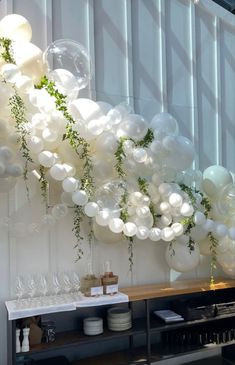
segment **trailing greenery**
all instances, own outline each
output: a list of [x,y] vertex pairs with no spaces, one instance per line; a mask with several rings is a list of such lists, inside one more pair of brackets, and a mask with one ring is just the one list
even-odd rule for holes
[[[39,84],[34,88],[39,89],[44,88],[48,93],[55,101],[56,109],[61,112],[67,121],[66,127],[65,128],[66,130],[63,136],[63,140],[68,140],[70,145],[73,149],[78,155],[80,159],[84,161],[83,168],[83,175],[81,179],[81,188],[86,191],[89,197],[93,195],[94,189],[94,182],[92,172],[93,168],[92,161],[90,157],[90,145],[85,139],[80,136],[78,132],[73,129],[76,122],[73,118],[68,111],[66,101],[66,96],[59,92],[56,87],[54,82],[49,80],[46,76],[43,76]],[[82,257],[83,253],[80,246],[80,243],[83,239],[80,234],[81,228],[80,226],[83,218],[82,210],[83,209],[77,206],[75,209],[74,218],[74,226],[73,230],[77,239],[77,244],[76,246],[79,260]]]
[[16,64],[14,63],[16,63],[13,56],[11,46],[12,46],[12,42],[11,40],[7,38],[1,37],[0,40],[0,45],[3,49],[2,53],[1,51],[1,56],[6,63]]
[[45,176],[45,167],[41,165],[40,166],[39,170],[40,174],[40,178],[39,180],[40,184],[41,192],[42,197],[47,209],[48,205],[48,183]]
[[23,176],[25,183],[26,188],[27,196],[29,196],[29,190],[27,180],[28,182],[28,164],[33,161],[30,155],[30,153],[29,149],[27,145],[27,136],[29,133],[27,130],[26,126],[27,122],[25,115],[25,106],[23,101],[19,94],[18,94],[16,90],[15,91],[14,95],[10,97],[9,102],[10,109],[11,111],[11,115],[15,122],[15,126],[18,134],[19,134],[18,141],[20,144],[20,150],[22,154],[22,156],[25,160],[25,163]]
[[129,259],[128,257],[129,265],[129,269],[132,273],[133,268],[134,260],[133,262],[134,254],[134,241],[133,237],[128,237],[128,247]]
[[140,147],[147,148],[153,140],[154,138],[153,130],[149,129],[148,130],[146,134],[143,139],[139,141],[135,141],[134,139],[127,137],[120,137],[117,149],[115,153],[116,163],[115,167],[119,177],[121,177],[121,178],[125,176],[125,173],[123,169],[123,161],[126,156],[125,152],[124,151],[124,145],[125,141],[129,140],[133,142],[135,147]]
[[72,230],[74,233],[77,241],[74,247],[76,249],[77,255],[76,261],[80,260],[83,257],[84,253],[82,247],[82,243],[84,238],[81,234],[81,224],[83,220],[84,216],[83,206],[78,206],[76,205],[74,209],[73,223],[74,225]]
[[[139,177],[138,179],[138,183],[140,192],[141,192],[150,198],[150,196],[149,192],[148,191],[148,183],[146,179]],[[157,218],[161,216],[159,215],[157,215],[155,209],[153,202],[152,203],[151,199],[150,199],[150,203],[149,208],[151,213],[153,217],[153,226],[157,225],[156,224]]]
[[210,231],[208,235],[210,241],[210,245],[211,259],[211,285],[215,284],[214,283],[214,271],[217,267],[217,251],[218,241],[213,235]]
[[122,219],[124,223],[126,223],[128,218],[128,214],[127,203],[128,193],[126,188],[121,198],[121,200],[119,204],[120,208],[121,208],[120,219]]

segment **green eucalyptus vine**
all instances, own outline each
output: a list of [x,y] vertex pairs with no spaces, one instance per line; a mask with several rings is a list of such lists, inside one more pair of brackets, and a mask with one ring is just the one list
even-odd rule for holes
[[[39,84],[34,88],[39,89],[44,88],[48,93],[55,101],[56,109],[61,112],[67,121],[65,134],[63,136],[63,140],[68,140],[70,145],[73,149],[84,162],[83,167],[83,175],[81,179],[81,189],[85,190],[89,197],[93,194],[94,190],[94,184],[92,172],[93,168],[92,161],[90,155],[90,148],[89,144],[85,139],[80,136],[78,132],[73,129],[76,122],[75,121],[68,111],[66,103],[66,96],[59,92],[54,82],[49,80],[46,76],[43,76]],[[84,217],[83,208],[76,205],[74,212],[74,225],[73,230],[75,234],[77,241],[76,245],[77,253],[77,258],[80,259],[83,255],[83,251],[81,248],[81,242],[83,241],[83,237],[81,235],[81,224]]]
[[11,40],[7,38],[1,37],[0,40],[0,45],[3,49],[3,50],[0,54],[3,60],[7,63],[15,64],[16,63],[13,56],[12,51],[12,42]]
[[22,154],[22,156],[25,160],[25,164],[24,168],[23,177],[25,182],[26,190],[28,198],[29,198],[28,178],[28,164],[33,162],[32,158],[31,158],[29,149],[27,145],[27,137],[29,133],[26,127],[27,121],[26,117],[25,116],[25,105],[22,98],[20,96],[17,92],[16,89],[14,95],[11,96],[9,100],[9,104],[11,112],[11,115],[15,122],[16,129],[19,136],[18,139],[18,143],[20,143],[20,150]]

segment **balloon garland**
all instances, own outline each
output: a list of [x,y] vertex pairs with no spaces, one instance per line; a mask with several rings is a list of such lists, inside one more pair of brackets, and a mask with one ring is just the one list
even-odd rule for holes
[[19,177],[23,176],[28,193],[28,173],[33,172],[39,179],[43,200],[47,202],[48,186],[56,183],[60,188],[60,201],[42,217],[42,224],[50,225],[67,214],[69,206],[74,210],[74,225],[73,230],[77,240],[76,248],[78,259],[83,256],[81,225],[85,217],[89,218],[90,231],[89,242],[94,234],[97,239],[109,243],[119,242],[125,237],[128,241],[130,267],[133,263],[133,246],[135,237],[141,240],[149,239],[154,242],[167,241],[166,260],[171,268],[183,272],[195,269],[200,260],[200,254],[211,256],[211,266],[213,270],[217,261],[228,275],[235,275],[234,263],[229,258],[235,254],[235,186],[231,173],[223,166],[210,166],[202,173],[191,168],[195,155],[194,146],[190,140],[179,134],[178,124],[174,117],[165,112],[156,114],[149,125],[143,117],[133,112],[129,106],[122,104],[113,107],[109,104],[78,97],[79,91],[88,85],[90,77],[90,59],[83,46],[71,40],[59,40],[49,45],[44,53],[36,46],[30,42],[32,33],[31,26],[25,18],[19,15],[13,14],[7,16],[0,21],[0,99],[1,103],[0,118],[0,191],[5,192],[13,187]]

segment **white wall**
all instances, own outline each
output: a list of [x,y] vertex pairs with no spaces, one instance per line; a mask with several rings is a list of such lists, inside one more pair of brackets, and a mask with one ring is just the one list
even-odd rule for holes
[[[219,163],[234,171],[235,135],[233,131],[235,123],[235,54],[234,50],[235,38],[235,17],[209,0],[201,0],[197,6],[189,0],[0,0],[0,14],[18,13],[28,18],[33,28],[33,42],[43,49],[53,40],[61,38],[71,38],[84,44],[88,49],[93,60],[95,74],[86,94],[97,100],[103,100],[116,104],[125,100],[132,104],[137,112],[150,119],[156,112],[167,110],[175,116],[179,122],[181,133],[194,141],[198,154],[196,163],[202,170],[209,165]],[[71,215],[51,231],[20,238],[11,237],[1,223],[0,260],[0,304],[0,365],[6,365],[6,316],[3,303],[9,296],[9,287],[16,274],[37,271],[76,269],[82,274],[86,266],[86,259],[74,264],[75,254],[73,247],[75,240],[71,231],[72,221]],[[128,260],[127,245],[123,243],[111,246],[99,243],[94,244],[95,268],[99,271],[105,259],[112,259],[113,271],[119,273],[121,285],[167,281],[176,277],[167,267],[164,260],[165,243],[136,242],[134,257],[135,264],[132,278],[128,271]],[[0,223],[8,214],[13,215],[16,222],[38,222],[43,212],[43,207],[38,204],[39,191],[35,179],[31,178],[31,203],[27,202],[23,184],[19,184],[12,193],[0,195]],[[184,278],[209,277],[209,263],[206,259],[196,271],[180,276]]]

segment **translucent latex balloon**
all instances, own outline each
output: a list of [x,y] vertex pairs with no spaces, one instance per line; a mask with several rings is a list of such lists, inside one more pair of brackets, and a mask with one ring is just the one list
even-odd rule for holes
[[222,189],[233,182],[232,177],[230,173],[227,169],[222,166],[218,165],[214,165],[209,167],[203,172],[203,175],[202,188],[207,195],[212,198],[217,198],[221,192]]
[[65,95],[70,100],[76,99],[78,95],[78,89],[79,91],[78,83],[77,79],[75,77],[72,73],[65,69],[58,69],[54,70],[49,73],[49,78],[54,81],[57,88],[59,92]]
[[65,192],[67,192],[71,193],[78,189],[80,186],[80,182],[79,180],[72,177],[68,177],[64,179],[62,183],[62,186]]
[[99,210],[99,207],[97,203],[95,202],[89,202],[85,205],[84,210],[85,214],[89,217],[94,217],[98,214]]
[[95,238],[99,241],[108,244],[112,244],[121,242],[123,239],[123,237],[121,233],[114,233],[110,231],[109,227],[103,227],[95,223],[93,225],[93,230]]
[[12,14],[5,16],[0,22],[0,37],[9,38],[14,41],[20,41],[29,42],[31,39],[32,35],[32,31],[31,26],[27,19],[20,15],[16,14]]
[[150,240],[156,242],[160,240],[161,240],[161,229],[155,227],[153,228],[149,231],[149,236]]
[[217,260],[220,265],[225,269],[235,269],[235,247],[232,251],[231,249],[224,252],[218,252],[217,255]]
[[157,135],[157,136],[162,137],[166,135],[177,135],[178,133],[178,124],[176,120],[173,116],[166,112],[161,112],[163,113],[156,114],[153,118],[150,124],[150,127],[156,131]]
[[52,209],[52,216],[56,219],[60,219],[64,217],[68,214],[68,209],[66,205],[67,204],[56,204]]
[[234,183],[230,183],[223,188],[220,194],[218,199],[217,206],[221,214],[227,214],[232,215],[230,214],[235,214],[235,185]]
[[165,256],[167,264],[168,264],[170,268],[176,271],[181,272],[187,272],[192,270],[196,268],[198,265],[200,261],[200,253],[199,248],[197,244],[194,245],[194,250],[190,251],[188,246],[177,241],[175,241],[172,246],[172,250],[171,248],[171,244],[167,247]]
[[126,184],[119,180],[112,180],[106,183],[105,183],[98,188],[95,194],[95,198],[100,208],[105,209],[116,210],[120,210],[120,208],[119,204],[121,200],[126,188]]
[[172,146],[171,150],[168,151],[168,155],[165,157],[164,162],[167,167],[170,168],[174,169],[178,171],[182,171],[185,170],[190,167],[193,161],[195,156],[195,152],[194,147],[192,143],[188,138],[181,136],[177,136],[175,137],[174,138],[174,143]]
[[72,73],[76,77],[78,84],[78,88],[81,89],[85,88],[88,84],[91,77],[91,61],[86,49],[79,43],[73,40],[67,39],[59,39],[49,45],[45,51],[43,55],[44,61],[47,65],[49,72],[55,69],[65,69]]
[[1,69],[1,73],[3,77],[7,82],[14,83],[20,78],[21,74],[20,70],[19,69],[16,65],[12,64],[4,64]]
[[146,134],[148,129],[148,124],[147,124],[142,116],[135,114],[131,114],[127,116],[127,119],[122,122],[118,125],[118,128],[116,134],[118,138],[123,137],[130,137],[134,139],[139,140],[143,138]]
[[144,240],[148,238],[150,232],[148,228],[143,226],[139,226],[141,227],[137,227],[136,237],[141,240]]

